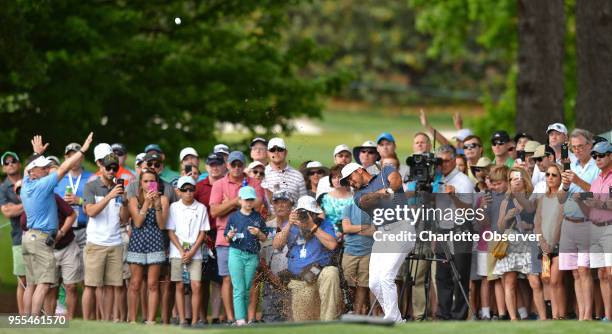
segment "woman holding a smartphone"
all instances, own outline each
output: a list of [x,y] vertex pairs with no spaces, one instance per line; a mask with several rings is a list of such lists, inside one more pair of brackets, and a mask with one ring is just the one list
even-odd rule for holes
[[165,227],[169,204],[168,198],[161,194],[159,187],[160,181],[159,177],[153,170],[144,169],[139,180],[137,195],[129,199],[129,210],[132,221],[132,234],[129,241],[128,248],[127,261],[130,265],[131,277],[128,297],[129,301],[128,317],[130,322],[136,322],[139,302],[138,298],[144,275],[145,268],[147,270],[148,304],[147,324],[154,324],[159,300],[159,278],[161,265],[167,261],[164,237],[162,231]]
[[[518,275],[522,274],[527,276],[532,289],[534,302],[540,320],[546,319],[546,312],[541,282],[539,276],[541,269],[541,263],[529,242],[520,240],[510,241],[505,257],[497,261],[494,271],[494,275],[502,275],[505,299],[507,307],[511,320],[517,320],[517,300],[518,284]],[[524,169],[514,166],[510,171],[508,180],[510,185],[505,197],[500,206],[500,212],[498,220],[498,231],[502,231],[506,234],[526,234],[533,233],[533,227],[535,207],[529,200],[533,188],[530,178]],[[527,318],[527,310],[523,306],[518,308],[521,318]],[[522,299],[522,305],[529,305],[528,300]],[[522,298],[528,294],[520,294]]]

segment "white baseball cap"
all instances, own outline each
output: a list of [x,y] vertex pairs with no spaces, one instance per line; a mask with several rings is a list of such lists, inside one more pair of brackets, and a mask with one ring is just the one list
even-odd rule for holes
[[311,212],[319,214],[323,212],[318,206],[316,200],[311,196],[306,195],[299,198],[295,210],[304,209]]
[[341,177],[340,182],[346,184],[347,179],[352,173],[361,168],[364,168],[359,164],[351,162],[342,168],[341,173]]
[[227,145],[223,144],[218,144],[214,146],[213,153],[222,153],[228,155],[229,155],[229,148]]
[[547,134],[551,131],[553,131],[553,130],[564,134],[567,135],[568,133],[567,129],[565,125],[561,123],[554,123],[549,125],[546,131],[546,135]]
[[286,147],[285,143],[283,139],[278,137],[276,137],[269,140],[268,145],[267,147],[269,151],[270,150],[275,147],[280,147],[278,148],[286,149]]
[[328,193],[332,191],[333,190],[330,184],[330,176],[323,176],[325,177],[321,178],[318,184],[316,193],[315,198],[317,201],[323,195]]
[[193,177],[185,175],[186,176],[181,176],[178,180],[177,184],[177,188],[179,189],[183,187],[183,185],[188,184],[195,186],[196,186],[196,183]]
[[95,161],[97,161],[104,158],[108,155],[112,153],[113,153],[113,151],[111,147],[108,143],[101,143],[97,145],[96,145],[94,149],[94,155]]
[[44,167],[49,166],[52,162],[52,161],[43,156],[39,156],[39,157],[30,162],[25,168],[25,172],[27,173],[28,172],[32,169],[38,167]]
[[179,160],[182,161],[186,156],[191,155],[196,156],[194,157],[199,157],[199,156],[196,150],[192,147],[186,147],[181,150],[179,156]]
[[346,145],[344,144],[340,144],[335,147],[333,155],[334,157],[339,153],[345,151],[351,153],[351,152],[350,148]]
[[247,169],[251,170],[259,166],[266,168],[265,167],[260,161],[255,161],[251,162],[248,166]]
[[464,141],[466,137],[467,137],[474,134],[473,133],[471,129],[465,128],[464,129],[460,129],[457,133],[453,138],[458,140],[460,141]]
[[137,166],[144,161],[144,159],[146,155],[145,153],[140,153],[136,155],[135,160],[135,166]]

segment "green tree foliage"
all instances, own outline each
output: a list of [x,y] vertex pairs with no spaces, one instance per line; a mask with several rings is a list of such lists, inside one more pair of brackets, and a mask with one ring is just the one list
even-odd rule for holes
[[[488,115],[470,124],[482,136],[496,129],[503,128],[513,131],[515,126],[516,102],[516,83],[518,72],[517,60],[518,36],[517,2],[513,0],[490,1],[486,0],[447,0],[443,1],[407,0],[409,4],[417,13],[416,25],[419,31],[431,34],[432,41],[427,54],[434,58],[447,57],[460,59],[465,58],[472,41],[508,65],[505,73],[504,90],[499,96],[495,91],[486,90],[482,100]],[[568,125],[573,125],[574,119],[573,113],[576,96],[576,78],[575,27],[574,0],[565,0],[567,23],[564,64],[565,86],[565,120]]]
[[[289,14],[292,23],[287,34],[288,40],[310,38],[329,50],[331,57],[324,65],[314,68],[315,73],[324,73],[332,69],[347,69],[356,76],[353,84],[344,91],[344,96],[363,99],[377,103],[385,102],[420,103],[430,101],[439,102],[474,101],[486,90],[499,93],[507,67],[505,60],[496,52],[487,51],[471,38],[449,38],[457,45],[451,49],[457,52],[448,54],[444,39],[434,28],[425,26],[426,22],[436,23],[445,22],[453,24],[454,13],[450,10],[438,18],[439,10],[414,11],[405,1],[385,0],[315,0],[301,2],[298,6],[292,7]],[[457,22],[457,32],[462,32],[461,22]]]
[[346,78],[335,70],[315,76],[306,76],[304,68],[325,60],[325,53],[308,38],[294,39],[285,44],[281,33],[288,23],[286,12],[294,3],[280,0],[245,1],[239,0],[180,1],[70,0],[10,0],[3,2],[0,16],[0,147],[27,152],[31,135],[38,132],[53,142],[53,152],[58,152],[68,142],[81,140],[89,130],[96,133],[96,142],[121,140],[136,152],[147,143],[157,142],[173,156],[186,143],[199,143],[209,148],[214,140],[217,122],[228,122],[242,125],[251,131],[268,131],[277,124],[285,131],[290,131],[289,119],[303,115],[315,117],[320,115],[323,96],[338,91]]

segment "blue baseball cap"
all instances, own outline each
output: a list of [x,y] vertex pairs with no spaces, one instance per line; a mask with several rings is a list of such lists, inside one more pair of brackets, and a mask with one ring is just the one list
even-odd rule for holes
[[612,145],[607,141],[601,141],[594,145],[591,152],[595,152],[600,154],[611,153],[612,153]]
[[377,138],[376,143],[379,144],[381,140],[387,140],[387,141],[395,143],[395,140],[392,134],[387,132],[382,132]]
[[245,161],[245,157],[244,154],[240,151],[233,151],[229,154],[227,162],[231,164],[231,163],[235,161],[239,161],[243,163],[244,165]]
[[256,193],[254,188],[250,186],[245,186],[241,188],[240,187],[239,193],[239,195],[238,193],[240,199],[247,200],[256,199]]
[[160,146],[156,144],[150,144],[145,147],[144,152],[147,153],[150,151],[155,151],[159,153],[163,153],[163,152]]

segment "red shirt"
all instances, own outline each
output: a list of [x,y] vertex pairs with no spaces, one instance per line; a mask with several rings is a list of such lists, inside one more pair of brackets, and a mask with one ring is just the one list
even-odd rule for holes
[[[57,194],[55,194],[55,200],[57,205],[58,211],[58,220],[60,224],[59,228],[61,228],[67,217],[71,215],[74,211],[72,207],[60,196]],[[75,236],[71,226],[71,228],[68,231],[55,245],[55,249],[59,250],[64,248],[68,245],[74,240]],[[27,217],[24,211],[20,217],[20,221],[21,227],[23,231],[27,231]]]
[[[224,177],[213,184],[210,196],[210,205],[215,204],[221,204],[224,200],[224,196],[231,200],[237,198],[239,190],[242,186],[242,181],[235,183],[231,181],[228,174]],[[245,176],[248,185],[254,188],[257,194],[257,198],[263,201],[265,197],[263,188],[261,186],[259,180]],[[228,220],[229,215],[235,211],[234,210],[223,216],[216,217],[216,227],[218,231],[224,231]],[[217,233],[216,240],[216,246],[229,246],[229,243],[225,239],[223,233]]]
[[196,189],[194,194],[194,198],[199,202],[205,205],[209,214],[209,221],[211,230],[216,230],[216,219],[211,216],[210,213],[211,212],[209,203],[212,189],[212,185],[208,176],[204,179],[196,184]]

